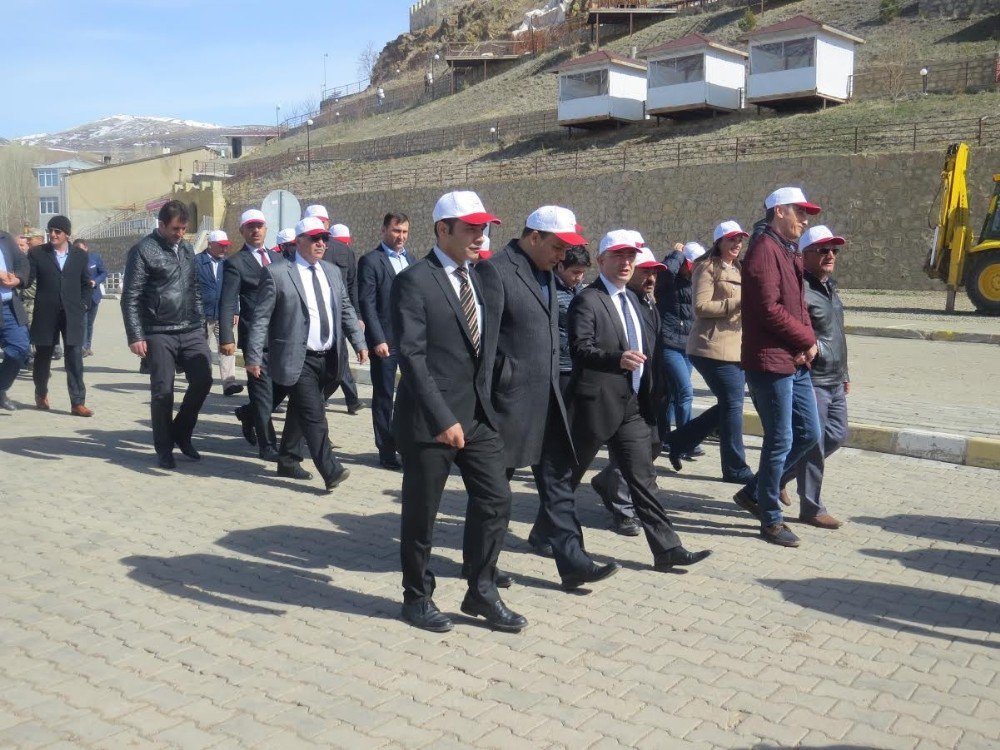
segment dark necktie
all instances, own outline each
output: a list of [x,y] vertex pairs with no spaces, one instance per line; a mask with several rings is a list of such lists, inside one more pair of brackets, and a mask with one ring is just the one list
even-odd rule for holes
[[[259,248],[256,252],[260,255],[262,267],[266,267],[270,264],[270,260],[268,256],[267,251],[263,248]],[[312,267],[314,271],[314,267]]]
[[475,351],[478,354],[480,350],[480,333],[479,329],[476,305],[468,276],[467,271],[464,267],[460,266],[454,271],[460,282],[460,302],[468,327]]
[[330,333],[330,321],[328,312],[325,305],[320,282],[318,278],[316,265],[308,266],[312,274],[312,283],[316,299],[320,320],[320,334],[321,344],[325,344],[329,337]]
[[[626,293],[622,291],[619,295],[619,299],[625,322],[628,345],[630,350],[639,350],[637,334],[633,320],[630,311]],[[641,375],[638,368],[630,373],[631,384],[633,392],[638,393],[639,389]]]

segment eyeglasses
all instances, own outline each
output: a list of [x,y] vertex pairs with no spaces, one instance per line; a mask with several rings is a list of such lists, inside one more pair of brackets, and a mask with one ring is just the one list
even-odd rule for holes
[[821,246],[817,248],[812,248],[808,251],[818,254],[816,255],[822,255],[831,254],[835,256],[839,253],[839,248],[834,246]]
[[48,230],[50,234],[62,235],[66,233],[65,232],[61,230],[53,228]]
[[319,242],[325,242],[329,241],[330,235],[316,235],[312,237],[311,241],[314,245]]

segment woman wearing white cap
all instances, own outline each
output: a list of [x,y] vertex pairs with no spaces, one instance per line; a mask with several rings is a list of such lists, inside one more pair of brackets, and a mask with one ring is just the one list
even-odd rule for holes
[[697,265],[692,276],[695,321],[687,342],[686,353],[718,401],[715,405],[668,436],[669,460],[676,471],[682,469],[681,458],[715,429],[719,430],[723,481],[738,483],[748,482],[754,474],[746,461],[742,434],[745,375],[740,365],[740,351],[742,338],[740,256],[744,239],[748,236],[735,221],[724,221],[715,228],[713,235],[714,243],[705,261]]

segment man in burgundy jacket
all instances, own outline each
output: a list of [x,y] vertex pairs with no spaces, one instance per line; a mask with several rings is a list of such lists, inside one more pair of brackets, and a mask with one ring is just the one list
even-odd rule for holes
[[762,537],[773,544],[797,548],[800,539],[784,524],[779,502],[780,480],[785,470],[798,462],[820,439],[820,430],[816,403],[809,372],[810,365],[817,352],[816,339],[804,299],[803,260],[796,243],[808,224],[808,216],[820,213],[820,207],[807,201],[800,188],[784,187],[773,192],[765,199],[766,221],[755,233],[742,266],[742,300],[743,330],[741,363],[763,427],[764,435],[758,474],[733,497],[736,503],[760,519]]

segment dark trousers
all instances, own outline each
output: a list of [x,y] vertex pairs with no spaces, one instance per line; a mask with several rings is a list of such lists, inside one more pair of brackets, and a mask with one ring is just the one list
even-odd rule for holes
[[[150,407],[155,451],[160,456],[170,455],[175,443],[190,440],[201,408],[212,386],[211,361],[206,340],[200,328],[181,333],[152,334],[147,336],[147,352],[146,362],[149,370],[151,395]],[[180,408],[175,417],[173,413],[175,373],[178,365],[182,368],[188,383]]]
[[307,449],[318,471],[325,482],[340,473],[344,466],[334,457],[330,443],[323,393],[324,386],[335,373],[338,365],[336,353],[321,355],[307,353],[298,381],[292,386],[275,385],[275,401],[288,395],[288,406],[279,449],[278,467],[289,468],[303,459]]
[[341,337],[338,371],[335,378],[330,381],[324,388],[324,398],[328,400],[339,387],[344,395],[345,403],[348,407],[354,406],[360,402],[357,387],[350,370],[350,362],[347,342]]
[[[261,373],[259,378],[247,377],[247,387],[249,403],[241,409],[249,409],[257,436],[259,450],[268,445],[276,447],[276,435],[271,417],[274,406],[282,400],[275,397],[275,388],[269,372],[268,359],[268,353],[265,349],[262,359]],[[244,348],[244,360],[247,353]]]
[[[637,397],[633,395],[628,401],[621,426],[607,441],[609,451],[615,456],[630,493],[638,519],[643,527],[647,542],[656,560],[664,553],[681,545],[681,540],[673,529],[671,521],[657,497],[657,489],[653,464],[651,427],[641,415]],[[601,447],[600,440],[575,439],[578,464],[573,476],[573,486],[576,487]]]
[[782,488],[794,476],[797,481],[797,489],[800,501],[800,518],[811,518],[828,513],[821,496],[825,467],[825,460],[844,444],[848,435],[848,419],[846,394],[843,383],[832,386],[814,385],[814,391],[821,435],[819,442],[811,448],[797,464],[786,471],[782,478]]
[[6,391],[12,384],[30,352],[30,341],[27,326],[18,324],[10,301],[2,301],[0,305],[2,312],[0,319],[0,345],[4,356],[3,361],[0,365],[0,392]]
[[[66,318],[64,310],[58,313],[57,326],[52,343],[45,345],[37,345],[33,363],[33,379],[36,396],[47,397],[53,354],[60,333],[66,341]],[[84,405],[86,398],[86,390],[83,377],[82,349],[80,345],[66,344],[64,353],[68,392],[70,397],[71,406]]]
[[432,546],[433,530],[445,483],[453,463],[459,467],[468,497],[463,548],[463,556],[469,571],[469,592],[478,599],[493,602],[500,598],[495,584],[496,566],[509,522],[511,495],[503,464],[503,447],[499,436],[489,425],[476,421],[465,436],[465,446],[460,451],[439,443],[419,443],[401,447],[403,467],[400,548],[404,601],[413,602],[431,598],[435,589],[435,577],[428,567]]
[[375,441],[380,458],[394,458],[397,450],[392,428],[393,401],[397,369],[397,354],[391,353],[389,357],[383,358],[372,356],[370,360],[370,370],[373,392],[371,408]]
[[95,321],[98,313],[98,309],[100,304],[100,300],[93,300],[91,306],[87,312],[85,333],[84,342],[84,349],[90,350],[92,347],[92,341]]

